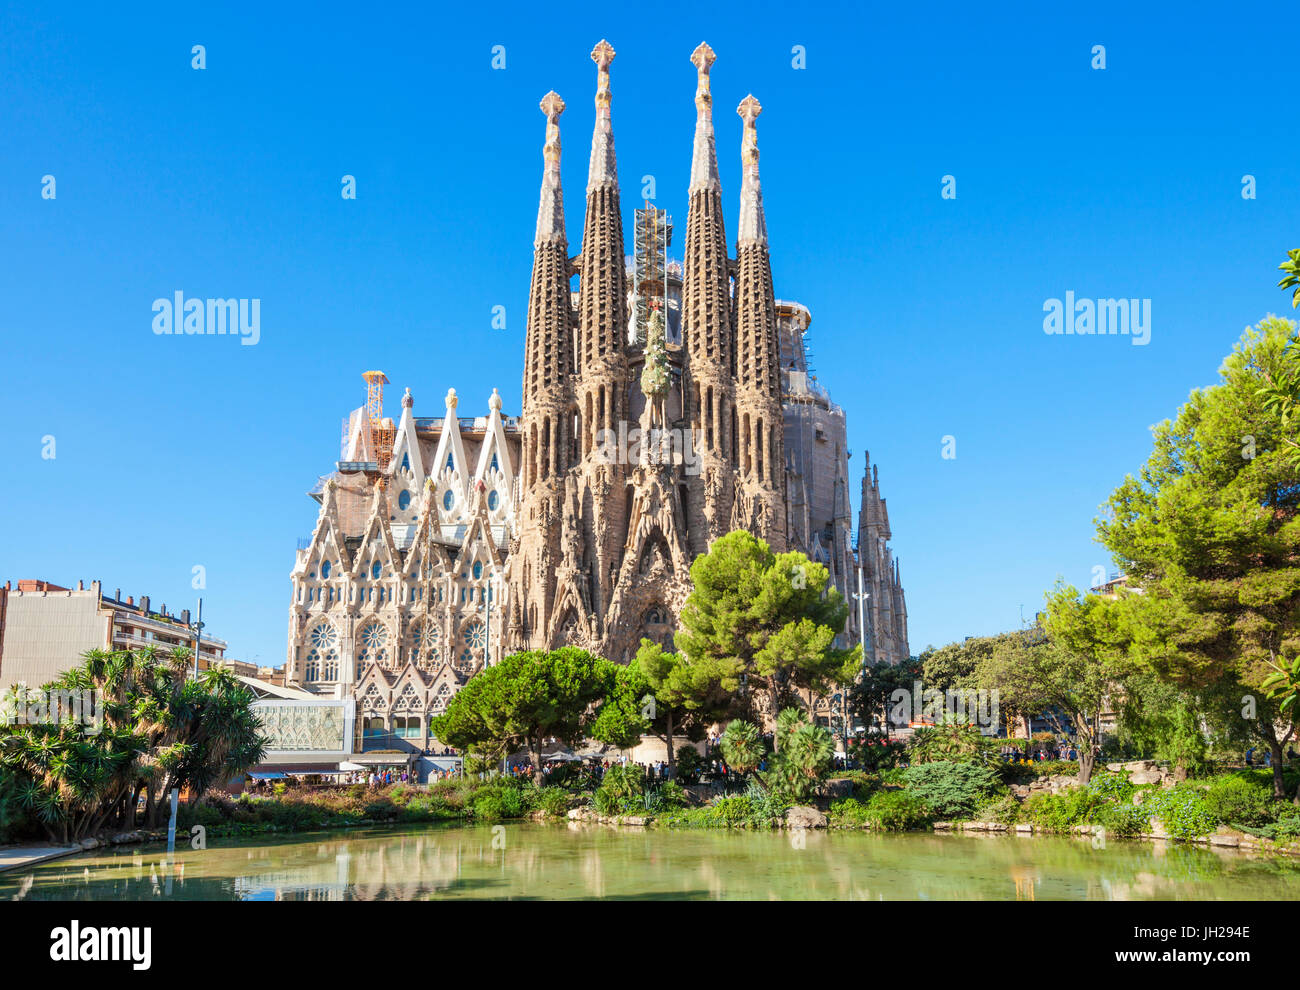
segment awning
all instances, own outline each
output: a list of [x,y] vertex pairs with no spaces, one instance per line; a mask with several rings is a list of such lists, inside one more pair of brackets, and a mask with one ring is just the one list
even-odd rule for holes
[[285,778],[287,774],[279,772],[248,772],[246,776],[254,780],[276,780]]

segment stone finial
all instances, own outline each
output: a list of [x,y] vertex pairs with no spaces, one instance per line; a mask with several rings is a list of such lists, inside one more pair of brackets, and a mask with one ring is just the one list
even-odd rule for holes
[[609,66],[617,54],[614,49],[607,40],[603,39],[596,44],[589,57],[597,64],[599,70],[603,72],[607,71]]
[[737,111],[744,122],[744,135],[742,145],[742,160],[745,165],[756,164],[759,157],[756,128],[756,121],[762,110],[762,106],[753,95],[749,94],[738,106]]
[[454,413],[459,401],[455,388],[449,388],[445,400],[446,407],[449,415]]
[[767,245],[767,236],[759,174],[759,153],[756,128],[756,119],[763,110],[759,102],[751,93],[738,105],[737,112],[744,122],[744,132],[741,152],[743,172],[738,238],[738,245],[750,243]]
[[691,61],[697,68],[697,88],[695,96],[697,119],[693,145],[691,172],[689,190],[693,192],[702,189],[720,191],[714,134],[711,114],[712,104],[709,71],[717,57],[709,45],[703,42],[692,52]]
[[598,88],[595,100],[598,111],[608,112],[611,101],[611,95],[609,67],[616,54],[613,48],[606,40],[602,39],[591,52],[591,57],[598,67]]
[[403,397],[402,396],[401,404],[403,408],[408,409],[413,407],[413,397],[410,388],[406,387]]
[[609,67],[615,56],[614,48],[603,38],[591,52],[591,57],[598,67],[598,84],[595,102],[597,112],[589,166],[588,193],[598,186],[607,184],[617,186],[617,170],[611,119],[611,91]]
[[710,112],[712,103],[709,72],[712,65],[716,60],[716,55],[707,43],[701,42],[693,52],[690,59],[697,69],[697,88],[695,98],[695,103],[698,113],[703,114]]
[[543,154],[545,164],[541,189],[535,238],[535,244],[548,240],[552,241],[564,238],[564,225],[563,202],[560,175],[561,141],[560,137],[559,118],[566,106],[563,100],[555,91],[547,92],[538,105],[547,118],[546,133]]
[[547,163],[559,163],[561,152],[561,146],[559,124],[559,118],[565,108],[565,102],[556,92],[552,91],[547,93],[540,103],[540,108],[547,118],[546,134],[544,148],[544,158]]
[[497,388],[494,387],[490,398],[489,399],[489,408],[494,411],[499,412],[504,404]]

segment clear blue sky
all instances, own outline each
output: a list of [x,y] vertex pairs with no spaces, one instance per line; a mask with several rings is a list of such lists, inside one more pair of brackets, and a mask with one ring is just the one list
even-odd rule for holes
[[[880,465],[911,612],[912,649],[1014,627],[1059,575],[1081,586],[1106,558],[1092,538],[1096,507],[1149,450],[1149,426],[1173,413],[1193,387],[1208,384],[1245,325],[1290,306],[1275,284],[1286,249],[1299,245],[1300,174],[1292,93],[1296,39],[1276,5],[1131,9],[1131,5],[873,8],[816,9],[806,4],[567,6],[559,17],[545,4],[368,5],[311,3],[205,14],[161,6],[10,4],[0,16],[0,365],[3,397],[0,578],[95,579],[176,609],[192,605],[191,567],[206,567],[205,616],[240,659],[282,663],[296,539],[311,533],[316,505],[303,494],[337,457],[341,417],[363,400],[362,370],[382,368],[393,381],[390,405],[410,385],[419,415],[439,415],[449,385],[461,394],[463,414],[483,414],[493,385],[517,413],[544,120],[536,103],[552,87],[562,94],[569,239],[578,244],[595,78],[588,51],[604,35],[615,47],[613,116],[626,211],[638,200],[641,175],[656,175],[660,204],[684,224],[694,107],[690,52],[702,38],[715,47],[714,90],[724,196],[733,240],[740,179],[738,102],[750,90],[761,100],[762,171],[777,295],[808,305],[819,377],[847,412],[855,473],[866,448]],[[151,303],[180,289],[191,296],[261,298],[261,341],[154,336]],[[1152,342],[1044,335],[1042,304],[1065,294],[1151,298]],[[357,176],[357,201],[339,197],[343,174]],[[207,69],[190,69],[193,44],[206,45]],[[1106,45],[1106,70],[1090,69],[1092,45]],[[940,199],[943,175],[956,176],[957,200]],[[1258,199],[1242,200],[1242,175],[1256,176]],[[492,306],[506,306],[507,329],[490,328]],[[44,174],[56,176],[57,199],[40,198]],[[805,45],[807,69],[792,69],[792,46]],[[490,68],[495,44],[506,46],[506,70]],[[41,459],[43,436],[56,436],[56,459]],[[957,438],[956,460],[939,456],[947,434]]]

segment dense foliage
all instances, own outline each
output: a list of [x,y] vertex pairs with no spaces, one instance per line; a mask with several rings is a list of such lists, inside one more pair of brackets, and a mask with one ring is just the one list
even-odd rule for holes
[[[45,688],[93,695],[102,703],[103,719],[96,731],[67,719],[60,723],[0,724],[0,776],[9,779],[5,788],[27,821],[43,829],[48,838],[66,842],[92,835],[103,829],[134,828],[140,799],[145,799],[145,824],[155,826],[166,795],[174,788],[186,788],[196,797],[212,786],[242,774],[264,757],[264,742],[252,704],[255,696],[227,668],[217,667],[189,677],[189,651],[178,650],[170,654],[148,648],[137,651],[88,651],[82,664],[66,672]],[[2,704],[16,704],[12,688]]]

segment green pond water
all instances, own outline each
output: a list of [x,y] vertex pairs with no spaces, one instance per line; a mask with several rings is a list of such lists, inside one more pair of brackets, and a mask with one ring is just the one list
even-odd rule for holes
[[206,851],[179,848],[170,864],[164,848],[148,846],[93,852],[0,874],[0,900],[135,900],[698,899],[1149,900],[1300,899],[1300,863],[1201,848],[1112,840],[1100,849],[1087,839],[929,834],[882,835],[860,832],[765,833],[512,824],[498,827],[424,827],[239,840],[212,838]]

